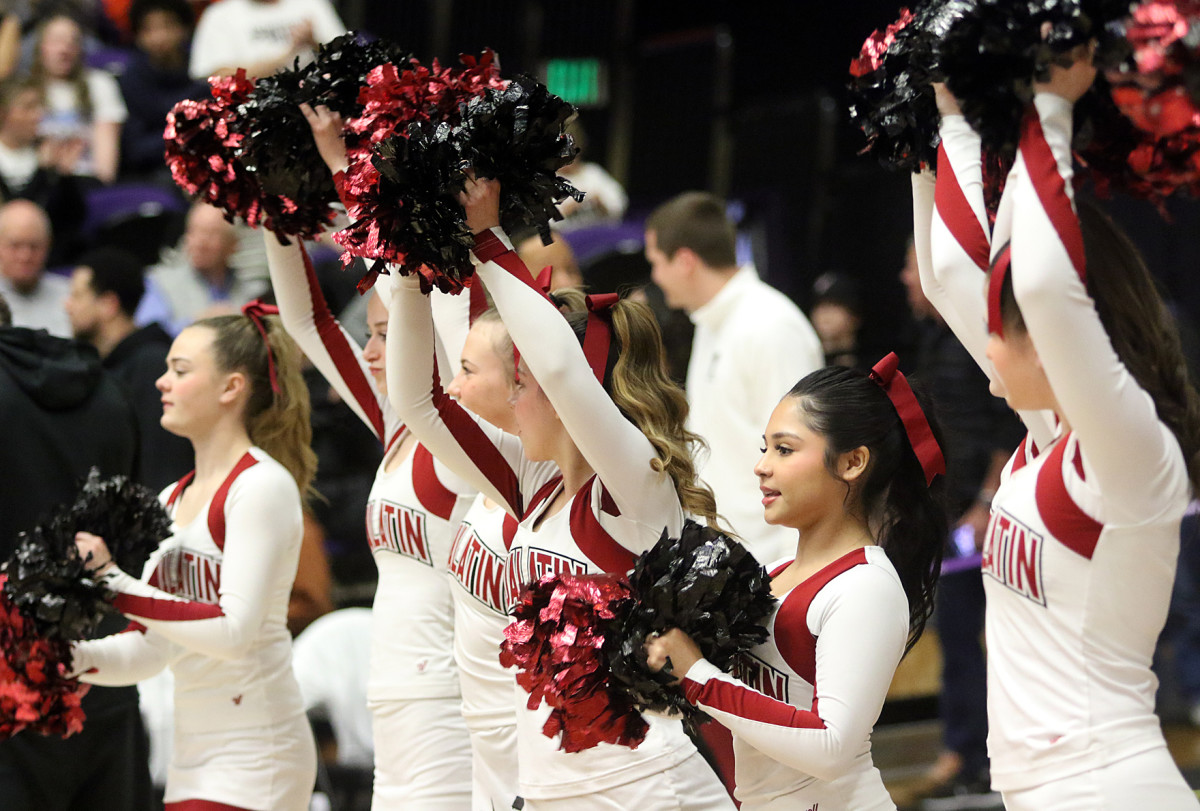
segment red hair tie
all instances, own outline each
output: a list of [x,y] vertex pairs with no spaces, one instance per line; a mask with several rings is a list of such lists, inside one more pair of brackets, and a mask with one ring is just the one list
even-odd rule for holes
[[[537,277],[532,280],[536,283],[536,289],[538,289],[548,301],[552,301],[549,294],[551,287],[552,272],[553,270],[552,266],[546,265],[539,273]],[[519,374],[518,370],[520,354],[514,341],[513,346],[514,376],[514,381],[519,383]]]
[[882,388],[900,417],[911,446],[921,465],[925,475],[927,486],[931,484],[935,476],[945,474],[945,459],[925,414],[903,373],[898,370],[898,357],[893,351],[879,361],[868,376]]
[[586,295],[587,319],[583,344],[583,351],[596,378],[603,385],[606,366],[612,339],[611,310],[621,298],[617,293]]
[[991,268],[988,281],[987,302],[987,328],[989,333],[994,334],[1002,338],[1004,336],[1001,300],[1003,284],[1011,266],[1011,253],[1009,244],[1005,244],[1000,250]]
[[273,349],[268,337],[268,333],[263,320],[266,316],[279,314],[279,310],[277,306],[266,304],[260,300],[256,299],[243,305],[241,311],[247,317],[260,333],[267,351],[268,371],[269,379],[272,390],[275,395],[280,394],[280,387],[278,383]]

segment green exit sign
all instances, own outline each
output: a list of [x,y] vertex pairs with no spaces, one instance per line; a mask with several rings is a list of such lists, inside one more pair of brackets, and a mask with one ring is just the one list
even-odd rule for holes
[[550,92],[579,107],[596,107],[606,105],[608,98],[607,66],[601,59],[587,58],[578,59],[550,59],[545,62],[543,70],[546,85]]

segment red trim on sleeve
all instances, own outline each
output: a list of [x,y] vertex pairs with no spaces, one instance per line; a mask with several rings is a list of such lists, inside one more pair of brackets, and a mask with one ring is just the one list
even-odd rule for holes
[[857,566],[868,563],[864,547],[850,552],[827,565],[794,588],[785,596],[774,617],[772,632],[773,641],[781,656],[798,675],[815,688],[815,654],[816,638],[810,633],[807,617],[812,601],[823,588],[836,577]]
[[148,631],[147,627],[142,624],[135,621],[131,620],[125,628],[120,633],[130,633],[135,632],[144,634]]
[[935,188],[935,205],[939,214],[962,249],[980,269],[986,271],[990,263],[990,246],[988,237],[960,187],[943,144],[938,146],[937,181]]
[[135,615],[146,619],[166,621],[187,621],[212,619],[224,616],[221,606],[189,601],[166,600],[127,594],[118,594],[112,603],[121,613]]
[[211,537],[218,549],[223,551],[225,540],[226,525],[225,520],[225,504],[230,489],[235,479],[246,470],[259,462],[248,450],[234,467],[215,493],[211,501],[208,512],[208,525]]
[[329,309],[323,295],[310,258],[307,252],[301,247],[314,322],[319,338],[358,404],[371,423],[373,429],[381,442],[385,441],[385,431],[383,415],[373,382],[363,372],[354,348],[346,339],[340,325]]
[[413,486],[418,501],[431,513],[445,520],[449,520],[457,499],[457,494],[447,489],[438,477],[434,465],[434,457],[424,445],[418,444],[413,452]]
[[176,802],[166,803],[164,807],[164,811],[250,811],[250,809],[207,800],[191,799]]
[[[571,505],[570,524],[572,537],[579,549],[604,572],[624,574],[632,569],[636,560],[636,555],[619,544],[602,526],[593,508],[593,489],[599,482],[594,474],[575,497]],[[601,499],[603,510],[603,495]]]
[[505,246],[502,240],[488,229],[475,235],[475,255],[482,262],[492,261],[499,265],[516,278],[548,299],[548,294],[532,275],[525,264],[516,253]]
[[1068,437],[1063,437],[1050,451],[1038,475],[1036,487],[1036,502],[1039,513],[1050,535],[1060,543],[1086,559],[1091,559],[1103,528],[1102,524],[1084,512],[1071,497],[1066,487],[1064,471],[1065,453]]
[[1031,107],[1027,112],[1023,121],[1020,148],[1032,183],[1042,205],[1080,278],[1086,279],[1086,259],[1081,229],[1056,160],[1046,140],[1036,109]]
[[460,447],[467,453],[477,468],[507,502],[507,506],[513,513],[524,514],[524,499],[521,491],[519,479],[504,457],[476,422],[474,418],[454,400],[445,394],[441,386],[435,361],[432,385],[432,401],[442,422],[451,433]]
[[684,679],[685,693],[689,700],[748,719],[782,727],[816,729],[826,729],[823,720],[813,711],[801,710],[787,703],[770,698],[741,684],[735,684],[713,677],[694,691],[688,680]]
[[489,229],[474,234],[474,253],[481,262],[491,261],[501,254],[509,250],[494,232]]

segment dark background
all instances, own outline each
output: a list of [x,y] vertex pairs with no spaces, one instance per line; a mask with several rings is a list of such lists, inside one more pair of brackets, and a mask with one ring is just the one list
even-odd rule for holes
[[[579,111],[589,138],[588,158],[606,166],[627,187],[634,221],[667,197],[691,188],[707,189],[743,204],[742,230],[750,236],[760,273],[807,309],[813,280],[823,271],[840,270],[858,279],[864,293],[864,344],[884,346],[901,332],[908,314],[897,278],[911,226],[909,179],[858,155],[865,141],[848,120],[846,85],[848,65],[869,33],[898,17],[899,3],[864,0],[837,3],[789,2],[767,13],[764,2],[663,2],[659,0],[389,0],[345,0],[340,6],[348,26],[402,42],[421,59],[456,60],[459,53],[495,48],[506,76],[525,71],[541,78],[544,59],[594,56],[608,65],[608,103]],[[1191,319],[1200,316],[1199,208],[1191,199],[1171,200],[1169,221],[1146,203],[1116,197],[1105,204],[1136,240],[1169,298]]]

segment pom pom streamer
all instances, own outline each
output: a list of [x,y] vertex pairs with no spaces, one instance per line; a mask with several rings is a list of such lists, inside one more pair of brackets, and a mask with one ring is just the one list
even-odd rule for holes
[[71,641],[89,637],[106,614],[111,613],[111,593],[84,570],[86,562],[78,556],[74,538],[79,530],[102,536],[119,569],[140,574],[151,552],[170,534],[170,520],[153,492],[123,476],[102,479],[94,468],[84,483],[74,503],[54,510],[51,518],[17,537],[17,546],[5,567],[7,578],[3,594],[31,621],[37,634],[47,639]]
[[678,539],[663,535],[653,548],[639,557],[629,581],[636,601],[625,620],[621,643],[611,665],[614,676],[642,710],[678,711],[690,722],[703,721],[703,714],[687,702],[679,688],[668,683],[684,674],[653,673],[647,666],[644,644],[648,635],[679,627],[693,639],[707,660],[723,670],[730,670],[738,655],[765,641],[768,635],[763,623],[776,604],[767,571],[743,545],[718,531],[688,519]]
[[35,627],[7,597],[6,575],[0,574],[0,701],[0,741],[25,730],[45,735],[69,736],[81,730],[86,717],[80,702],[91,687],[65,675],[71,671],[72,661],[70,643],[62,639],[49,639],[38,634]]
[[632,599],[628,584],[619,575],[581,575],[563,574],[545,576],[524,590],[513,613],[515,621],[506,628],[500,661],[505,667],[518,666],[517,683],[530,694],[528,706],[532,711],[544,701],[552,710],[542,730],[547,737],[560,736],[560,750],[578,752],[601,743],[621,744],[635,749],[644,739],[649,727],[627,694],[613,688],[607,660],[620,641],[621,618],[628,613]]
[[560,749],[577,752],[605,741],[637,748],[648,728],[642,714],[646,710],[677,713],[690,725],[707,718],[687,701],[675,680],[682,674],[654,673],[648,667],[644,647],[647,635],[678,627],[692,637],[708,660],[728,670],[738,655],[767,639],[764,623],[775,605],[767,572],[741,544],[725,535],[688,519],[678,539],[664,534],[654,548],[640,556],[628,580],[616,575],[547,575],[523,591],[502,645],[501,663],[520,668],[516,680],[529,694],[528,707],[535,710],[544,700],[552,709],[543,731],[549,737],[561,734]]

